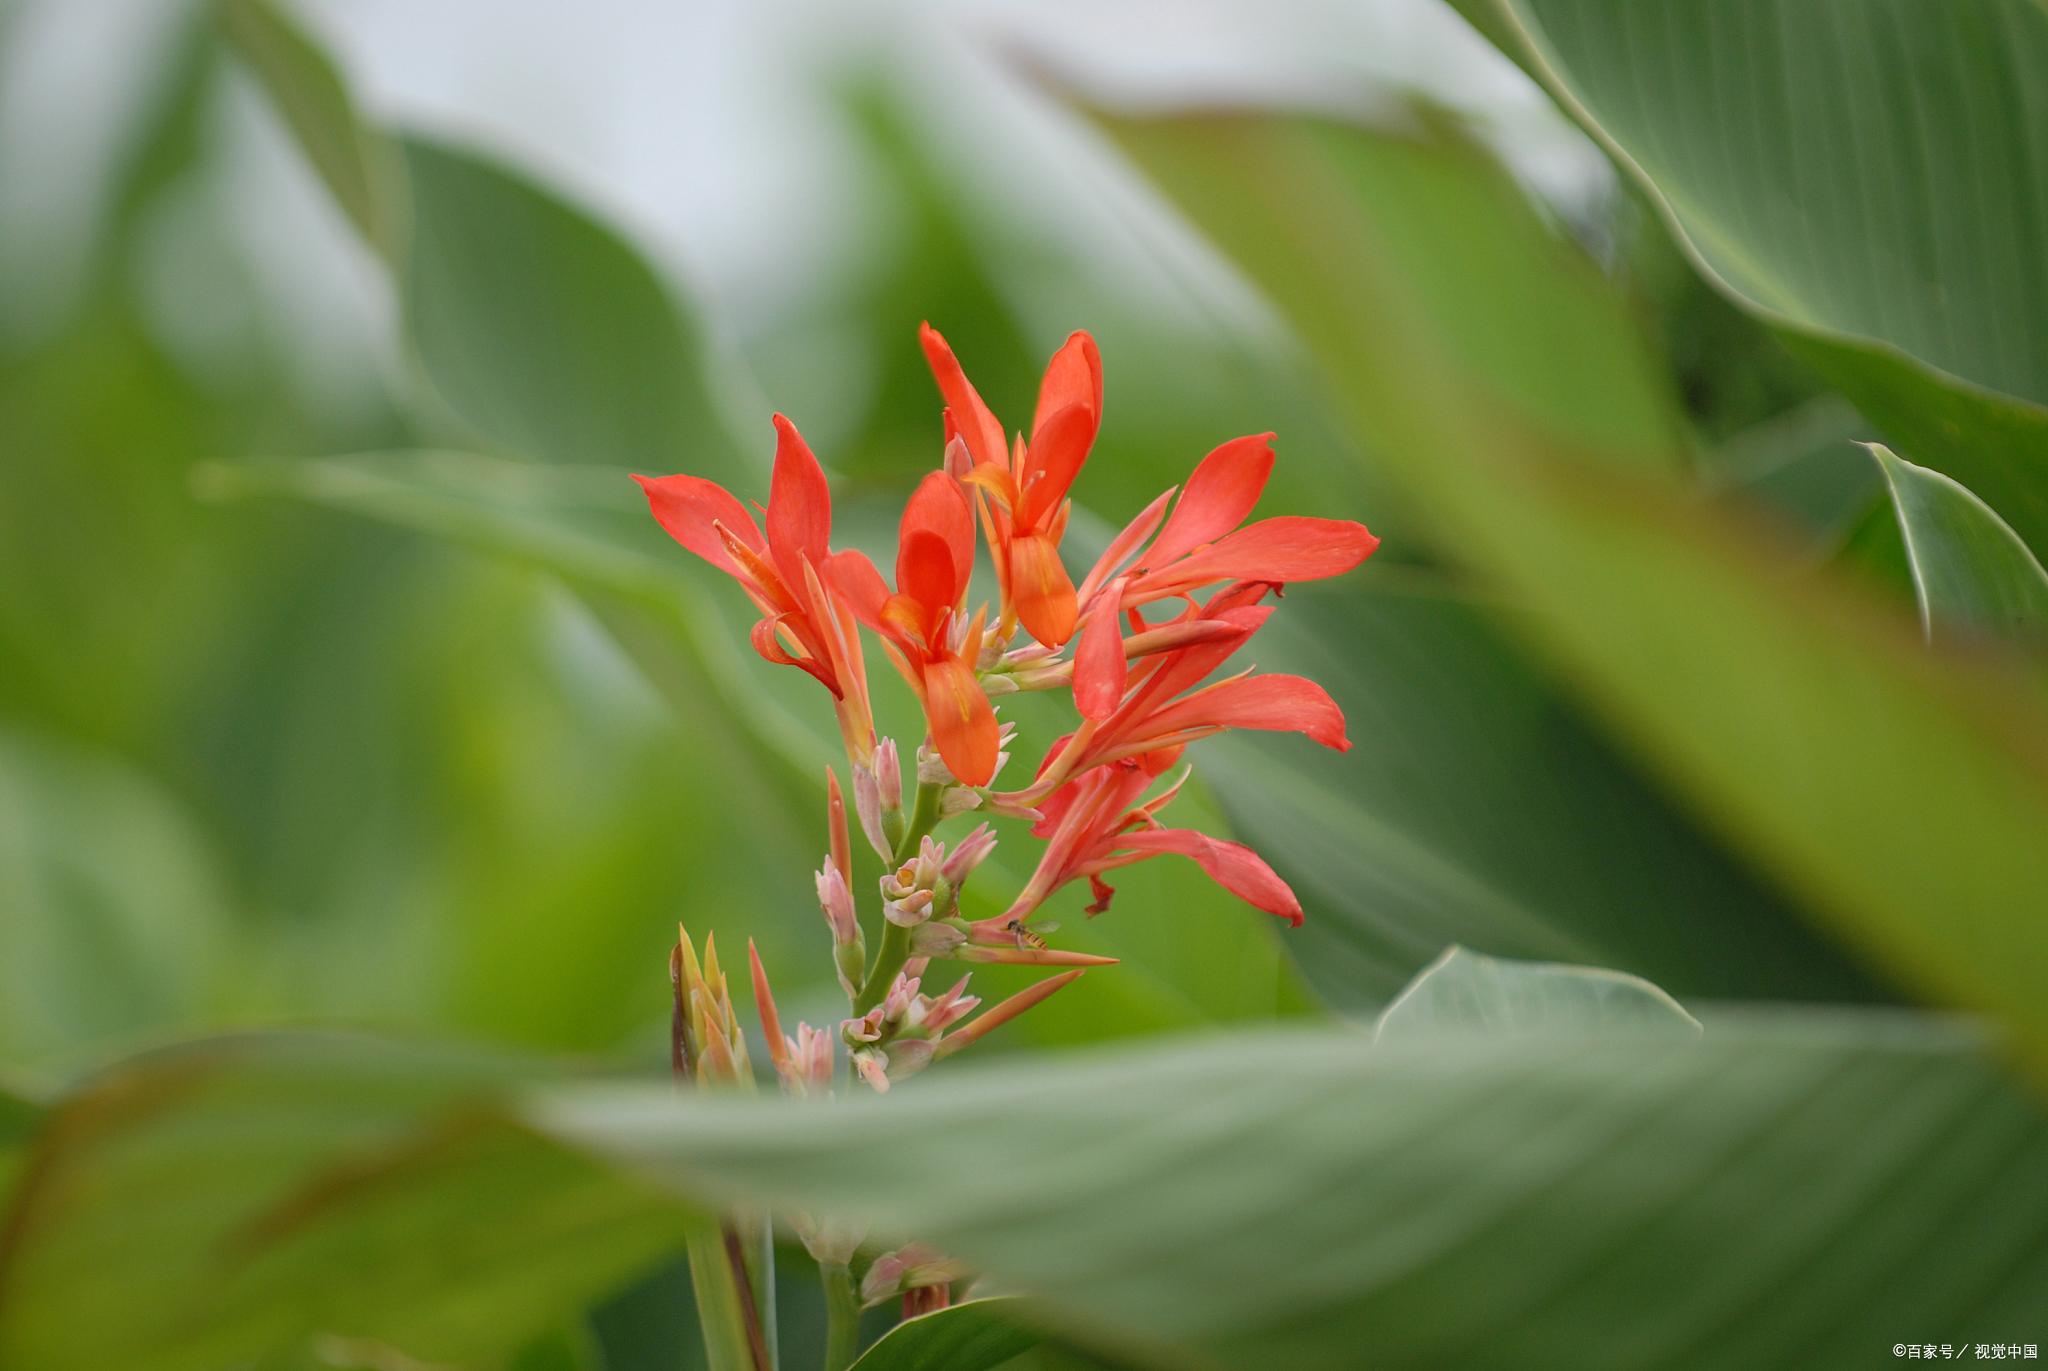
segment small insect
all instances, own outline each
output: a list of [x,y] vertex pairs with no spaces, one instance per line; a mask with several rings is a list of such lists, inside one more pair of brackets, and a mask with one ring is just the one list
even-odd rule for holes
[[1027,947],[1044,952],[1048,947],[1046,939],[1019,919],[1011,919],[1004,927],[1005,931],[1012,933],[1020,950]]

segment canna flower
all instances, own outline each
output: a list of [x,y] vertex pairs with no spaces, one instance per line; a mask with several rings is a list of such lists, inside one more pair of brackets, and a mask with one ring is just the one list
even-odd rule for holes
[[[1087,718],[1079,730],[1055,743],[1033,786],[1004,798],[1007,803],[1032,803],[1092,767],[1183,745],[1232,728],[1299,732],[1338,752],[1349,750],[1342,711],[1322,687],[1306,678],[1282,673],[1253,674],[1249,671],[1206,685],[1200,684],[1254,635],[1274,611],[1258,603],[1268,587],[1262,583],[1241,582],[1228,587],[1168,628],[1179,631],[1201,624],[1204,630],[1176,647],[1142,658],[1129,686],[1099,718]],[[1076,700],[1084,694],[1079,677],[1092,669],[1084,640],[1077,665]]]
[[872,757],[874,736],[861,647],[855,625],[825,589],[819,575],[830,554],[831,510],[829,488],[817,459],[788,418],[778,414],[773,418],[777,439],[769,502],[764,514],[765,536],[746,506],[716,483],[695,476],[636,477],[658,522],[678,543],[736,579],[763,616],[750,635],[753,648],[768,662],[802,668],[831,690],[848,754],[858,766]]
[[1142,637],[1148,629],[1137,613],[1140,606],[1167,599],[1192,597],[1193,592],[1223,581],[1275,586],[1336,576],[1352,570],[1374,551],[1380,542],[1362,523],[1301,516],[1273,517],[1240,527],[1258,502],[1274,465],[1273,433],[1227,441],[1204,458],[1191,475],[1169,517],[1161,518],[1173,489],[1158,498],[1114,539],[1077,591],[1086,618],[1072,676],[1077,706],[1086,718],[1104,718],[1116,708],[1125,686],[1127,653],[1118,643],[1120,618],[1131,614],[1134,633]]
[[1009,446],[1000,423],[967,378],[949,344],[927,323],[921,327],[921,344],[948,409],[949,426],[963,442],[967,469],[962,478],[983,492],[982,513],[1002,594],[998,637],[1019,621],[1040,644],[1056,648],[1069,641],[1076,627],[1078,596],[1058,552],[1071,508],[1066,496],[1087,458],[1099,428],[1102,405],[1101,359],[1090,334],[1074,332],[1050,361],[1041,384],[1030,440]]
[[1181,749],[1176,746],[1094,767],[1054,792],[1043,804],[1044,817],[1032,832],[1048,844],[1029,882],[1003,914],[972,926],[976,942],[998,945],[1016,937],[1017,931],[1052,894],[1073,880],[1087,878],[1094,898],[1086,911],[1092,915],[1106,911],[1114,894],[1103,873],[1163,854],[1188,856],[1220,885],[1248,903],[1298,926],[1304,918],[1300,904],[1287,884],[1249,847],[1191,830],[1165,828],[1156,817],[1185,784],[1186,771],[1154,799],[1140,803],[1139,798],[1179,757]]
[[962,613],[973,566],[974,514],[965,491],[950,474],[937,470],[927,475],[909,500],[900,523],[895,589],[892,593],[870,560],[856,550],[832,554],[825,571],[833,589],[856,618],[880,635],[886,653],[921,702],[934,743],[952,776],[966,786],[984,786],[994,777],[1001,748],[1000,727],[976,672],[984,640],[983,613],[967,618]]

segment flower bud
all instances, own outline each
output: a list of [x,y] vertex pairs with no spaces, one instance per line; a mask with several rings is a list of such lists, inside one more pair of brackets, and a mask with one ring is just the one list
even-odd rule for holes
[[964,883],[969,875],[994,851],[997,841],[996,835],[990,824],[982,823],[956,844],[940,866],[939,875],[957,891]]
[[871,1265],[862,1282],[861,1295],[864,1302],[871,1304],[921,1286],[948,1284],[968,1274],[967,1267],[956,1259],[946,1257],[928,1245],[913,1243],[878,1257]]
[[877,743],[871,766],[855,766],[853,773],[856,809],[863,832],[874,851],[886,861],[890,859],[903,830],[901,770],[895,742],[884,737]]
[[915,759],[917,779],[921,785],[932,785],[947,786],[955,783],[951,772],[928,738],[918,748]]
[[934,920],[923,923],[912,930],[910,942],[912,956],[919,958],[944,958],[952,956],[966,944],[968,936],[966,925],[957,919],[941,921]]
[[885,918],[898,926],[913,928],[935,917],[950,917],[955,905],[954,887],[940,875],[946,852],[944,845],[928,835],[922,839],[916,856],[880,880]]
[[942,820],[979,809],[986,801],[982,791],[958,786],[947,789],[940,800],[940,816]]
[[878,783],[881,803],[884,813],[901,810],[903,803],[902,775],[897,746],[893,738],[884,738],[877,744],[874,768]]
[[834,964],[842,987],[850,997],[855,994],[865,971],[865,940],[858,921],[852,896],[838,867],[829,861],[815,876],[818,900],[827,920],[834,942]]

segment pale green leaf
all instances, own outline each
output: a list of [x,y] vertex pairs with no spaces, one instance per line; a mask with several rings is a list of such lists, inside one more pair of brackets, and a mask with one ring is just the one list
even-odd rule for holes
[[1376,1022],[1375,1039],[1386,1041],[1446,1032],[1474,1031],[1507,1035],[1549,1032],[1674,1038],[1698,1035],[1701,1025],[1666,993],[1642,978],[1598,968],[1495,959],[1452,945],[1388,1006]]
[[855,1363],[852,1371],[990,1371],[1037,1345],[1041,1339],[1021,1321],[1025,1302],[1014,1297],[973,1299],[900,1323],[866,1350]]
[[2048,638],[2048,574],[2009,525],[1966,488],[1944,474],[1905,461],[1883,446],[1872,444],[1869,449],[1883,473],[1924,627],[1931,642],[1986,635],[2037,644]]

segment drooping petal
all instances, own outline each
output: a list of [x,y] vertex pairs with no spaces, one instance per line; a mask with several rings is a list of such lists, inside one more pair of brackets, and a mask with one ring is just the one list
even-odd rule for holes
[[1048,420],[1063,409],[1076,405],[1086,406],[1099,420],[1102,410],[1102,370],[1099,352],[1092,337],[1086,331],[1077,331],[1070,336],[1049,362],[1041,384],[1034,416],[1032,446],[1036,446]]
[[1255,907],[1285,919],[1297,927],[1303,922],[1303,910],[1291,889],[1255,851],[1239,843],[1214,838],[1194,830],[1160,829],[1119,835],[1116,848],[1135,853],[1174,853],[1192,858],[1215,882]]
[[920,340],[932,373],[975,462],[1008,468],[1002,426],[968,380],[957,358],[943,337],[927,323],[920,326]]
[[1299,732],[1339,752],[1349,750],[1342,711],[1323,688],[1307,678],[1283,674],[1241,676],[1198,691],[1151,713],[1143,722],[1144,735],[1163,737],[1187,728],[1214,727]]
[[993,708],[968,665],[957,659],[949,657],[927,662],[923,668],[924,700],[927,720],[940,756],[956,779],[968,786],[984,786],[993,778],[999,746],[999,727]]
[[835,596],[866,626],[879,631],[883,623],[883,608],[891,593],[879,572],[865,555],[855,550],[847,550],[831,554],[821,566],[822,577]]
[[1238,438],[1222,444],[1203,459],[1188,480],[1180,500],[1156,542],[1139,562],[1139,566],[1164,567],[1205,544],[1214,542],[1238,527],[1254,508],[1274,466],[1273,433]]
[[1121,593],[1121,582],[1114,582],[1100,595],[1083,627],[1075,655],[1072,691],[1077,709],[1085,719],[1104,720],[1110,717],[1121,702],[1128,676],[1124,645],[1120,636],[1117,603]]
[[822,467],[793,424],[779,412],[772,418],[778,437],[766,519],[768,544],[775,564],[787,585],[796,586],[802,583],[801,561],[804,557],[821,564],[827,556],[831,527],[830,493]]
[[680,544],[721,570],[734,575],[740,574],[714,526],[722,523],[737,537],[759,551],[767,546],[750,513],[740,501],[713,481],[685,474],[653,478],[636,475],[632,478],[642,487],[656,521]]
[[777,635],[778,631],[788,620],[790,616],[778,616],[757,621],[750,633],[750,642],[758,654],[772,664],[795,666],[807,672],[827,687],[837,699],[842,693],[829,668],[823,663],[811,657],[799,657],[791,654],[783,647]]
[[907,502],[899,530],[899,555],[898,588],[904,589],[900,550],[917,531],[939,536],[948,548],[958,581],[949,604],[956,602],[965,590],[973,565],[975,528],[973,510],[967,494],[958,481],[943,471],[934,471],[926,475]]
[[1056,649],[1072,638],[1077,618],[1076,592],[1054,545],[1044,534],[1020,534],[1011,540],[1010,587],[1018,618],[1039,643]]
[[1058,506],[1065,498],[1088,455],[1096,430],[1096,413],[1083,406],[1069,406],[1050,417],[1031,444],[1020,482],[1016,518],[1020,530],[1045,529]]
[[1179,693],[1198,684],[1233,655],[1264,625],[1274,612],[1270,606],[1253,606],[1223,611],[1213,618],[1232,627],[1233,632],[1206,639],[1163,657],[1157,670],[1149,677],[1103,732],[1120,736],[1124,730]]
[[1377,548],[1379,540],[1361,523],[1305,516],[1280,516],[1253,523],[1174,563],[1146,574],[1137,584],[1144,593],[1172,593],[1226,579],[1259,581],[1282,584],[1332,577],[1352,570]]

